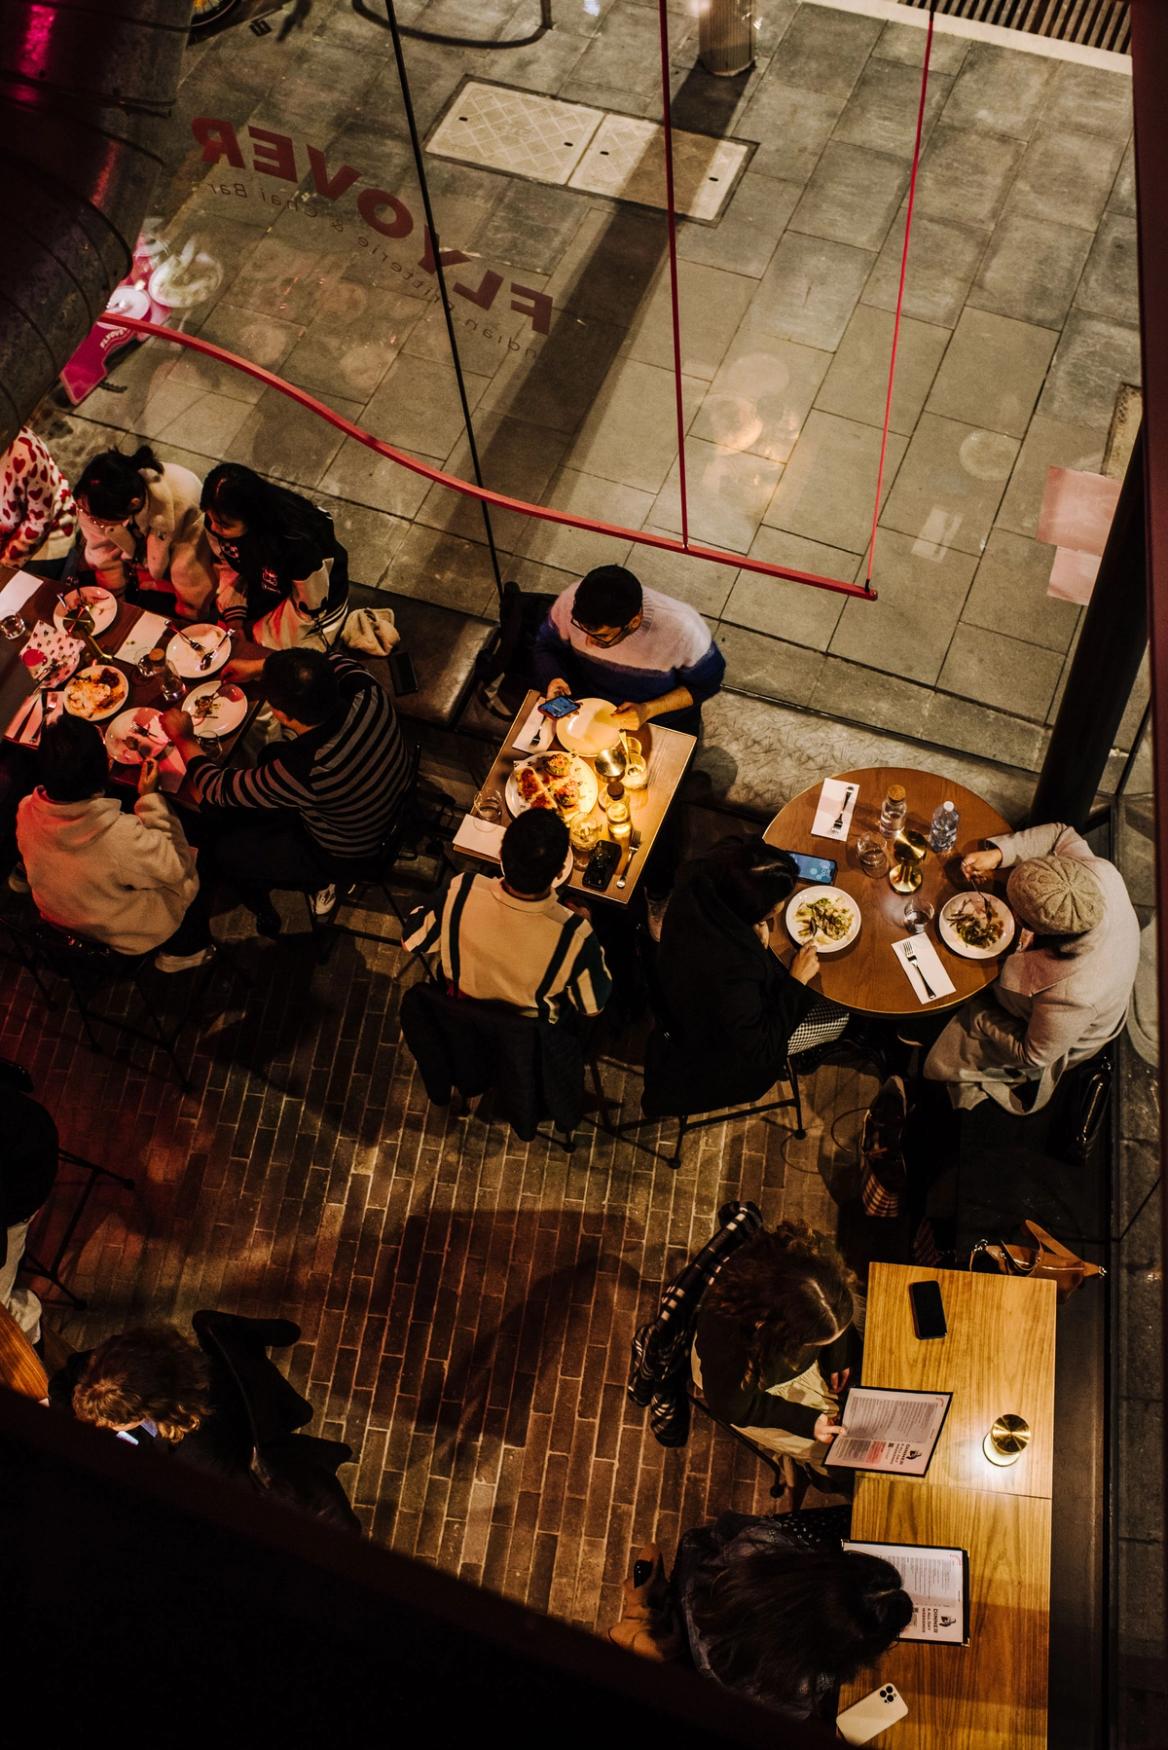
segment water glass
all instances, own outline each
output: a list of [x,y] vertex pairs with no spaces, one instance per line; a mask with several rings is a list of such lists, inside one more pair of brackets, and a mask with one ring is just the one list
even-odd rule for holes
[[640,741],[635,737],[629,735],[626,739],[627,751],[627,760],[623,781],[626,790],[634,791],[644,789],[648,781],[648,767]]
[[497,792],[483,788],[476,794],[472,807],[472,817],[482,830],[501,824],[503,815],[502,799]]
[[169,705],[180,705],[186,697],[186,685],[183,679],[168,662],[164,664],[162,674],[161,697]]
[[906,927],[914,934],[919,934],[924,932],[934,917],[935,909],[931,903],[914,895],[905,904],[903,914]]
[[135,666],[135,671],[141,680],[148,683],[155,681],[163,672],[166,666],[166,659],[164,653],[161,649],[154,649],[147,652],[140,657]]
[[22,614],[17,612],[0,619],[0,632],[8,641],[15,641],[23,637],[29,629],[27,623]]
[[569,831],[570,841],[575,866],[582,868],[587,864],[593,850],[601,838],[603,829],[601,823],[590,817],[578,817],[572,821]]
[[887,867],[887,855],[883,839],[873,833],[864,833],[859,836],[856,842],[857,857],[860,867],[866,875],[875,877],[884,875]]

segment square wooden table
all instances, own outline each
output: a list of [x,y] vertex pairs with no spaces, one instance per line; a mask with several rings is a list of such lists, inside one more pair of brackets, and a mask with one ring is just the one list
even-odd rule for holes
[[[7,726],[12,722],[20,704],[37,689],[20,656],[27,640],[14,641],[0,641],[0,734],[13,745],[21,745],[7,736]],[[112,654],[104,654],[103,660],[126,675],[130,690],[123,710],[148,705],[163,709],[167,708],[161,697],[161,678],[143,681],[132,663],[121,662]],[[146,610],[119,598],[117,618],[95,639],[102,652],[117,652]],[[50,579],[30,597],[20,611],[31,629],[39,619],[51,622],[59,594],[76,587],[77,579],[63,585]],[[254,683],[243,688],[249,695],[249,710],[236,730],[219,738],[223,759],[226,763],[261,703]],[[180,805],[195,810],[200,804],[192,783],[185,777],[176,792],[161,792]],[[119,785],[136,787],[138,767],[111,763],[111,780]],[[235,640],[233,656],[267,655],[260,647]],[[83,656],[79,667],[98,659],[90,653]],[[112,716],[95,725],[104,733]],[[191,679],[187,690],[201,683],[199,679]]]
[[[1056,1296],[1054,1283],[876,1263],[871,1272],[864,1338],[863,1380],[872,1386],[952,1392],[952,1403],[928,1472],[922,1479],[891,1478],[868,1472],[857,1475],[851,1536],[860,1541],[958,1546],[970,1553],[970,1646],[964,1647],[905,1642],[893,1646],[872,1672],[841,1688],[840,1709],[868,1694],[877,1680],[894,1682],[910,1710],[889,1732],[889,1743],[905,1750],[996,1750],[1004,1744],[1034,1750],[1046,1745]],[[1012,1466],[998,1467],[986,1459],[981,1445],[997,1415],[1019,1413],[1031,1424],[1030,1445]],[[940,1284],[949,1330],[943,1340],[919,1341],[913,1330],[907,1287],[918,1280]]]
[[[696,746],[696,737],[651,723],[636,732],[648,764],[649,779],[644,789],[627,792],[633,829],[641,834],[641,845],[630,865],[625,888],[617,888],[615,870],[606,889],[599,891],[582,886],[581,871],[574,866],[566,887],[590,902],[600,900],[623,906],[631,901],[652,849]],[[512,818],[505,799],[505,783],[516,761],[525,757],[523,749],[514,742],[541,695],[533,689],[526,695],[480,790],[499,795],[505,824]],[[463,842],[455,846],[459,852],[499,867],[499,859],[494,849],[475,849]],[[606,818],[598,806],[594,816],[602,824]]]

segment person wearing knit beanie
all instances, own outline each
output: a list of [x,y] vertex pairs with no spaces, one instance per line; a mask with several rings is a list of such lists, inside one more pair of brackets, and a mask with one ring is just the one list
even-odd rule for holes
[[1069,825],[1051,824],[1004,835],[964,854],[961,867],[968,880],[991,879],[997,870],[1009,871],[1004,895],[1020,927],[993,986],[961,1008],[935,1042],[923,1066],[926,1079],[946,1083],[953,1106],[966,1109],[989,1097],[1016,1115],[1026,1115],[1045,1107],[1065,1071],[1095,1056],[1124,1026],[1139,961],[1139,923],[1120,872]]

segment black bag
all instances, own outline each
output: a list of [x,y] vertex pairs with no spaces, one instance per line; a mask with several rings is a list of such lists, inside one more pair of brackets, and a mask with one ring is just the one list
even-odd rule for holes
[[1110,1050],[1105,1050],[1097,1056],[1069,1071],[1063,1079],[1058,1090],[1058,1106],[1050,1124],[1049,1149],[1056,1157],[1073,1164],[1082,1164],[1089,1159],[1102,1134],[1109,1106],[1113,1072]]
[[555,596],[547,593],[523,592],[513,580],[504,583],[500,606],[500,623],[498,631],[476,660],[475,680],[481,690],[498,681],[493,697],[503,709],[500,714],[510,717],[518,710],[526,693],[539,685],[534,666],[535,639]]

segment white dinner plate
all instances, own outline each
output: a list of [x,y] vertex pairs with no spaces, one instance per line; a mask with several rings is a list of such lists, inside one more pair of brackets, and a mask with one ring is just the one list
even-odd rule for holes
[[[122,711],[108,724],[104,738],[107,751],[111,760],[124,765],[141,765],[146,755],[142,750],[148,743],[151,757],[158,759],[170,743],[166,734],[160,728],[161,711],[154,707],[137,707]],[[141,747],[129,744],[126,737],[132,737]]]
[[[183,703],[183,709],[192,715],[195,737],[223,736],[235,730],[247,715],[248,701],[241,687],[233,683],[221,683],[213,679],[191,689]],[[214,698],[214,704],[204,716],[195,709],[197,701]],[[231,694],[237,696],[227,696],[221,686]]]
[[[111,663],[93,662],[80,669],[65,686],[63,698],[64,708],[69,714],[94,722],[103,720],[122,710],[129,696],[129,682],[125,674]],[[106,702],[95,702],[86,698],[83,682],[95,682],[108,673],[115,678],[110,684],[113,691]]]
[[[184,627],[181,633],[176,632],[166,647],[167,659],[178,674],[185,678],[201,679],[219,669],[230,655],[231,643],[229,635],[225,629],[217,625],[202,623]],[[203,668],[204,660],[210,654],[213,659]]]
[[99,586],[87,586],[68,590],[54,608],[52,618],[57,627],[63,630],[72,630],[64,625],[66,612],[82,603],[88,608],[93,618],[92,636],[97,636],[109,628],[117,617],[118,607],[117,599],[111,592]]
[[[599,790],[596,773],[578,756],[570,755],[570,776],[578,785],[579,797],[576,807],[571,809],[558,808],[563,819],[570,819],[579,814],[590,815],[596,806]],[[555,754],[539,754],[515,764],[508,776],[505,788],[505,801],[513,819],[533,806],[522,794],[520,788],[520,774],[524,768],[530,767],[538,771],[542,770],[548,760],[555,758]]]
[[[804,947],[812,942],[820,954],[838,952],[850,945],[861,929],[861,914],[858,904],[849,894],[835,886],[815,885],[799,889],[791,896],[786,908],[785,918],[787,929],[797,944]],[[850,924],[845,934],[836,939],[818,933],[813,936],[807,933],[807,919],[800,919],[798,915],[801,908],[823,900],[829,901],[850,917]]]
[[[1006,903],[993,894],[978,892],[955,893],[942,907],[938,917],[938,929],[942,940],[956,955],[976,960],[993,959],[1003,953],[1014,937],[1016,926],[1014,916]],[[955,927],[955,916],[965,908],[976,914],[983,911],[987,902],[1003,925],[1002,932],[994,944],[982,947],[965,943]]]
[[570,716],[554,719],[556,737],[563,749],[586,758],[593,758],[619,741],[620,731],[612,719],[615,708],[611,701],[598,698],[589,698],[578,701],[578,710]]

